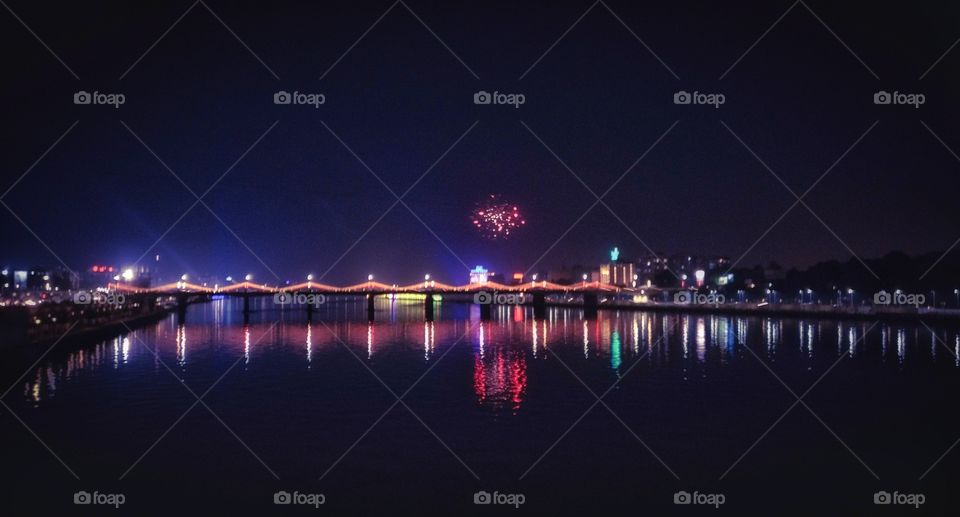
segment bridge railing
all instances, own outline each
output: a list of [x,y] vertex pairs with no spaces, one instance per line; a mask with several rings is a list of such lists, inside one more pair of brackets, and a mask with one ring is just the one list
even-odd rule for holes
[[494,282],[474,283],[457,286],[434,281],[427,281],[406,285],[388,284],[372,281],[341,287],[309,281],[294,285],[274,286],[246,281],[222,286],[217,285],[213,287],[180,281],[148,288],[136,287],[121,283],[108,283],[108,288],[130,293],[158,294],[193,293],[223,294],[238,293],[269,293],[315,291],[333,293],[427,293],[470,293],[480,291],[525,292],[545,291],[556,292],[630,292],[636,290],[602,284],[598,281],[577,283],[566,285],[543,281],[534,281],[511,285]]

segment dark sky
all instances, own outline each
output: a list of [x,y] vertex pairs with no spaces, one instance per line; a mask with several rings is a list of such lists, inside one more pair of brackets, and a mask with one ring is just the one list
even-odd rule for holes
[[[922,124],[959,151],[958,48],[930,68],[960,37],[958,6],[811,1],[796,5],[748,53],[744,54],[791,6],[791,2],[622,2],[598,3],[544,56],[546,50],[591,6],[591,2],[426,2],[411,0],[397,5],[357,42],[392,2],[230,2],[210,0],[197,5],[157,42],[192,2],[83,2],[66,4],[5,0],[10,9],[78,76],[78,80],[8,9],[0,9],[3,60],[2,191],[15,182],[76,120],[80,122],[2,199],[31,230],[0,206],[0,262],[55,265],[58,261],[33,234],[74,270],[98,263],[124,264],[160,252],[166,272],[218,275],[253,273],[264,282],[324,273],[334,283],[360,281],[371,271],[384,281],[413,282],[428,272],[441,280],[464,281],[464,263],[503,271],[526,270],[572,227],[542,260],[542,266],[599,262],[614,244],[629,258],[647,251],[641,240],[657,251],[742,256],[796,199],[730,132],[736,133],[792,190],[801,195],[877,121],[877,125],[814,188],[791,212],[743,258],[744,266],[775,260],[792,267],[855,254],[868,259],[896,249],[914,253],[947,249],[960,235],[955,215],[960,163]],[[508,241],[484,241],[471,227],[469,214],[475,203],[491,193],[518,203],[528,220],[525,229]],[[197,199],[123,126],[124,122],[198,195],[206,190],[277,121],[276,126],[204,197],[208,209],[198,204],[153,248],[149,248]],[[603,199],[575,225],[596,199],[522,124],[538,135],[597,195],[605,191],[676,121],[676,125]],[[405,198],[360,239],[396,199],[327,129],[324,122],[399,196],[450,148],[449,152]],[[124,93],[127,103],[119,108],[72,104],[76,90]],[[324,93],[328,102],[320,107],[273,105],[275,90]],[[927,103],[919,108],[873,104],[876,90],[924,93]],[[676,90],[724,93],[727,102],[719,108],[673,104]],[[523,93],[523,107],[473,105],[476,90]]]

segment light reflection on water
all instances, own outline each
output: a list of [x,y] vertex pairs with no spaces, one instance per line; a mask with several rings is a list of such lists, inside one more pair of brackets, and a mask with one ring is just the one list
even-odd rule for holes
[[[46,359],[24,380],[23,395],[35,407],[85,376],[120,375],[128,369],[162,371],[163,360],[182,378],[195,362],[209,361],[216,353],[241,358],[248,369],[263,360],[281,377],[288,368],[310,369],[344,345],[365,349],[367,362],[385,355],[416,353],[417,361],[428,363],[443,355],[444,350],[460,340],[473,354],[473,387],[477,403],[494,411],[504,410],[514,413],[520,411],[529,386],[537,382],[536,376],[531,377],[530,362],[547,358],[553,352],[567,353],[582,346],[582,363],[603,365],[615,379],[639,359],[656,368],[681,368],[684,380],[697,378],[685,373],[696,368],[702,376],[709,375],[709,368],[723,368],[737,361],[754,361],[741,347],[763,350],[768,361],[783,355],[790,361],[803,361],[802,368],[811,370],[814,359],[832,349],[823,342],[835,335],[836,345],[831,357],[848,354],[851,360],[883,363],[893,361],[902,369],[914,361],[925,364],[949,361],[950,368],[960,368],[960,333],[954,329],[932,329],[905,324],[855,321],[807,320],[634,312],[601,312],[596,320],[584,320],[581,312],[570,309],[550,309],[545,320],[534,320],[531,308],[496,308],[491,321],[481,322],[474,307],[458,318],[446,317],[434,322],[423,322],[420,304],[408,309],[391,309],[389,316],[371,323],[362,318],[364,306],[331,309],[339,319],[310,323],[299,315],[264,313],[260,319],[248,324],[241,324],[234,309],[213,302],[207,312],[180,325],[173,316],[151,327]],[[297,359],[293,364],[276,362],[286,354]]]

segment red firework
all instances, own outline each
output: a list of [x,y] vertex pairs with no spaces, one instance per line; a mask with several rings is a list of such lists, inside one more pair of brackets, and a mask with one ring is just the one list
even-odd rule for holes
[[471,219],[473,224],[477,229],[482,237],[493,240],[498,239],[505,239],[509,237],[525,224],[525,220],[521,214],[518,206],[504,201],[497,195],[490,195],[483,201],[479,203],[472,213]]

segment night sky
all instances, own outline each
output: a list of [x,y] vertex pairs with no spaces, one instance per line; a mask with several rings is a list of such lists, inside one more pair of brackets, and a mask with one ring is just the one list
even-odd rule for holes
[[[937,138],[960,153],[959,48],[944,54],[960,37],[960,6],[811,1],[792,5],[787,1],[745,3],[689,2],[420,2],[398,3],[360,40],[392,2],[230,2],[211,0],[195,6],[157,43],[193,2],[83,2],[63,4],[6,0],[0,15],[3,60],[2,191],[6,191],[77,120],[76,126],[2,199],[22,221],[0,206],[0,262],[17,266],[59,264],[37,237],[74,270],[100,263],[122,265],[160,253],[165,274],[253,275],[267,283],[322,273],[331,284],[363,281],[370,272],[385,282],[413,282],[430,272],[436,279],[464,282],[466,263],[504,272],[525,271],[544,255],[537,269],[601,261],[615,244],[626,259],[648,252],[683,253],[740,256],[797,200],[737,137],[799,196],[846,153],[798,205],[743,258],[744,266],[775,260],[788,267],[830,259],[873,258],[897,249],[911,254],[948,249],[960,235],[955,216],[960,162]],[[519,204],[528,224],[508,240],[485,240],[474,230],[469,215],[476,203],[492,193]],[[127,102],[119,108],[72,104],[76,90],[124,93]],[[723,93],[727,102],[718,108],[672,103],[676,90]],[[873,93],[880,90],[925,94],[923,107],[874,105]],[[325,94],[321,108],[273,104],[276,90]],[[477,90],[524,94],[524,106],[474,105]],[[182,220],[160,239],[197,199],[137,140],[138,136],[198,196],[224,177]],[[396,198],[404,192],[436,162],[430,172],[371,229]],[[599,205],[586,186],[600,196],[630,168]],[[10,10],[63,60],[62,65]],[[567,170],[539,140],[548,145],[575,174]]]

